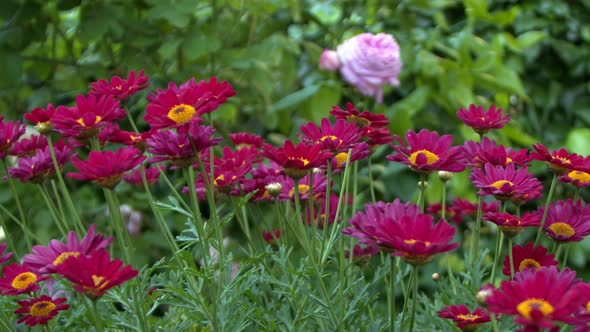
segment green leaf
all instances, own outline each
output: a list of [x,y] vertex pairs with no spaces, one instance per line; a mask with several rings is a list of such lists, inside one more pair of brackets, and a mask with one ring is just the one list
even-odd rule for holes
[[274,104],[270,109],[271,113],[293,108],[294,107],[299,105],[316,93],[320,89],[321,85],[314,85],[316,84],[307,86],[303,89],[297,91],[286,96]]
[[187,60],[192,61],[196,60],[201,57],[217,51],[221,48],[221,43],[220,39],[210,35],[201,33],[200,31],[193,31],[182,43],[184,54]]
[[520,48],[525,49],[531,47],[547,38],[547,34],[545,32],[539,31],[529,31],[522,34],[517,37],[517,42]]
[[428,86],[421,86],[416,89],[410,94],[392,106],[391,110],[388,113],[388,117],[389,116],[395,121],[394,114],[405,113],[410,118],[414,116],[417,112],[424,108],[428,101],[431,93],[431,88]]
[[528,98],[526,94],[522,83],[516,72],[504,65],[498,65],[488,73],[479,73],[475,72],[477,84],[491,91],[499,90],[505,92],[514,93],[523,98]]
[[333,106],[339,103],[341,95],[341,89],[340,85],[322,85],[320,88],[304,105],[303,113],[305,118],[316,123],[320,122],[322,118],[329,116],[329,113]]
[[568,151],[580,154],[581,155],[590,155],[590,129],[586,128],[577,128],[570,131],[566,139],[566,143],[565,144]]

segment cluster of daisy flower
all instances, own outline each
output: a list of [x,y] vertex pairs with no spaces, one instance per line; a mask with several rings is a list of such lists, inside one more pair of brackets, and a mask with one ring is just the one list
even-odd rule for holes
[[[551,202],[556,181],[571,183],[578,189],[590,184],[590,159],[562,150],[551,152],[541,144],[533,145],[534,152],[507,148],[485,136],[490,130],[502,128],[511,118],[493,105],[488,109],[473,105],[457,112],[458,117],[480,135],[480,140],[453,146],[453,137],[424,129],[417,132],[410,130],[402,137],[389,133],[387,116],[358,110],[349,102],[344,109],[335,105],[331,111],[333,119],[323,118],[320,124],[308,123],[299,128],[298,142],[287,140],[279,147],[267,143],[258,135],[247,133],[229,134],[231,145],[216,149],[221,140],[211,122],[205,124],[209,114],[236,93],[228,82],[189,80],[179,85],[173,83],[149,95],[144,121],[150,128],[140,132],[127,111],[121,107],[121,102],[148,86],[148,78],[141,72],[133,72],[126,78],[113,77],[110,82],[102,80],[92,84],[90,94],[76,97],[75,106],[37,108],[24,116],[42,134],[20,139],[26,128],[18,121],[0,120],[0,157],[6,164],[7,156],[17,156],[16,165],[8,167],[7,177],[40,185],[59,175],[69,162],[78,171],[66,173],[72,179],[92,182],[111,192],[123,180],[146,189],[168,173],[182,170],[188,179],[183,192],[204,202],[230,196],[248,197],[252,201],[293,203],[298,213],[300,203],[305,208],[297,223],[325,228],[344,221],[339,207],[354,198],[334,195],[332,175],[345,171],[350,164],[368,158],[381,145],[391,144],[394,151],[387,159],[407,166],[420,175],[418,204],[396,200],[392,202],[371,202],[349,220],[342,233],[358,239],[363,246],[355,245],[346,255],[361,263],[380,252],[385,252],[406,262],[416,269],[432,260],[435,255],[456,249],[460,244],[453,241],[458,225],[474,218],[470,260],[475,261],[479,255],[479,230],[482,219],[498,226],[498,237],[486,311],[480,308],[471,313],[463,304],[442,309],[440,316],[454,319],[460,329],[469,330],[496,317],[487,313],[517,316],[516,322],[529,331],[552,327],[557,322],[585,325],[590,314],[582,313],[588,300],[578,295],[587,286],[575,278],[575,272],[556,267],[558,260],[564,267],[568,256],[558,257],[563,244],[579,241],[590,233],[590,210],[577,196],[573,199]],[[49,247],[34,246],[33,253],[25,256],[22,265],[9,265],[4,273],[11,286],[18,277],[17,286],[33,292],[39,289],[36,283],[52,273],[57,273],[74,283],[73,289],[97,298],[109,288],[133,277],[138,273],[118,260],[112,261],[104,250],[111,240],[95,234],[92,226],[80,244],[72,231],[67,235],[67,245],[54,240]],[[453,174],[470,167],[470,177],[480,197],[476,204],[457,197],[449,207],[445,201],[425,207],[426,176],[436,171],[445,183]],[[555,176],[545,206],[521,214],[521,206],[542,197],[542,184],[527,169],[533,160],[546,162]],[[44,304],[24,312],[35,324],[68,306],[49,297]],[[510,278],[495,289],[495,270],[502,251],[503,236],[508,239],[508,252],[503,271]],[[291,231],[281,224],[277,229],[265,231],[261,237],[270,244],[279,244]],[[512,240],[526,227],[535,227],[539,230],[535,242],[512,246]],[[551,254],[538,243],[542,232],[555,242],[557,249]],[[121,130],[120,124],[127,115],[132,131]],[[54,143],[50,136],[56,132],[62,136]],[[201,216],[197,210],[193,215],[195,223]]]
[[[80,240],[74,232],[70,232],[65,243],[55,240],[51,240],[48,246],[35,245],[32,249],[32,253],[24,255],[21,263],[12,263],[3,267],[0,279],[0,292],[5,296],[14,296],[19,307],[13,312],[21,317],[16,321],[31,326],[39,324],[45,325],[61,311],[69,309],[70,305],[66,303],[69,293],[63,279],[69,281],[71,289],[94,300],[98,299],[110,289],[136,276],[138,272],[129,265],[123,266],[123,262],[117,259],[112,259],[106,250],[113,239],[95,233],[95,226],[91,225],[86,235]],[[6,253],[6,242],[0,245],[0,264],[6,263],[13,257],[13,253]]]

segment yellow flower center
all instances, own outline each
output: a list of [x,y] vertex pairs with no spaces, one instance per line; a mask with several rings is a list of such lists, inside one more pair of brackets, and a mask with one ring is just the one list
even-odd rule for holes
[[586,303],[586,309],[589,313],[590,312],[590,301]]
[[410,240],[404,240],[404,243],[411,245],[413,245],[418,242],[422,242],[423,243],[428,247],[431,243],[432,242],[426,241],[417,240],[413,239],[408,239]]
[[196,112],[195,108],[189,105],[185,104],[180,104],[175,106],[169,111],[167,116],[177,124],[182,124],[187,122],[191,120]]
[[[300,184],[299,183],[298,188],[299,195],[303,195],[308,193],[310,188],[309,187],[309,186],[304,184]],[[292,188],[289,192],[289,196],[292,197],[294,197],[294,192],[295,188]]]
[[541,312],[545,316],[550,315],[554,310],[553,306],[545,300],[541,299],[534,298],[530,298],[518,304],[516,310],[523,316],[528,319],[531,319],[531,313],[533,310],[537,310]]
[[505,165],[509,164],[510,163],[514,161],[509,157],[506,157],[505,161]]
[[567,174],[567,175],[570,179],[578,181],[583,183],[590,182],[590,174],[586,172],[580,171],[572,171]]
[[[225,178],[223,174],[220,175],[214,179],[214,185],[217,186],[219,185],[218,181],[221,182],[221,181],[225,181]],[[231,182],[232,181],[236,179],[236,177],[234,174],[231,178]]]
[[29,312],[31,316],[38,317],[43,317],[49,315],[56,307],[56,305],[51,301],[41,301],[32,305]]
[[430,151],[424,149],[413,152],[408,158],[408,159],[412,165],[416,165],[416,161],[419,155],[423,155],[426,159],[426,165],[430,165],[436,162],[439,158],[439,156]]
[[573,227],[566,223],[560,222],[558,222],[548,226],[555,235],[562,235],[568,237],[566,238],[572,237],[576,233]]
[[329,136],[324,136],[319,140],[322,141],[329,140],[333,141],[338,140],[338,137],[337,137],[333,135],[327,135]]
[[569,159],[562,157],[553,157],[553,160],[558,160],[566,164],[571,164],[571,161]]
[[[84,121],[82,117],[75,121],[81,125],[81,126],[86,127],[88,127],[87,126]],[[93,123],[89,125],[93,125],[97,123],[102,120],[102,117],[97,115],[96,114],[94,123]]]
[[309,164],[309,160],[304,158],[298,157],[300,158],[293,158],[291,157],[288,159],[293,160],[299,160],[303,162],[303,166],[307,166]]
[[346,152],[341,152],[337,154],[336,154],[334,158],[336,159],[337,167],[340,168],[344,166],[346,166],[345,165],[348,155]]
[[528,268],[535,268],[535,270],[539,270],[541,266],[537,261],[533,259],[528,258],[521,261],[521,263],[519,265],[518,270],[522,272],[524,270]]
[[511,186],[515,185],[514,184],[513,182],[506,180],[498,180],[491,184],[491,186],[495,187],[496,189],[500,189],[503,185],[507,183]]
[[460,314],[456,316],[458,317],[457,318],[463,319],[461,320],[473,321],[480,318],[480,316],[478,315],[468,314],[466,315]]
[[78,257],[80,254],[80,252],[64,252],[58,256],[53,262],[53,266],[57,266],[61,264],[68,258],[73,256],[74,257]]
[[34,273],[30,272],[24,272],[19,274],[13,279],[13,280],[11,284],[13,288],[18,289],[25,289],[37,281],[37,277]]

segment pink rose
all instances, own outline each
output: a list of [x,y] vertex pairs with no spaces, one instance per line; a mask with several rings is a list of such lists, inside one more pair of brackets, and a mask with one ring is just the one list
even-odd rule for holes
[[383,95],[382,86],[386,84],[397,86],[399,85],[398,77],[402,67],[402,62],[400,56],[400,50],[396,41],[392,35],[381,33],[374,35],[370,33],[364,33],[344,41],[337,49],[337,54],[341,65],[340,70],[342,75],[347,82],[359,89],[361,93],[368,96],[375,97],[377,102],[381,103],[383,99]]
[[338,55],[336,51],[325,49],[327,50],[324,50],[320,57],[319,64],[320,69],[328,71],[335,71],[340,68],[340,62],[338,58]]

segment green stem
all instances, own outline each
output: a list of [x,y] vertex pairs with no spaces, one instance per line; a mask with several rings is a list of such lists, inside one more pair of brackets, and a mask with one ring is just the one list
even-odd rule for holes
[[502,245],[503,239],[503,234],[499,228],[497,231],[497,235],[495,252],[494,261],[490,278],[490,282],[495,286],[496,270],[501,252]]
[[176,260],[180,263],[182,261],[178,255],[179,249],[169,228],[160,211],[156,205],[153,197],[150,190],[145,171],[145,168],[142,164],[141,168],[141,172],[143,187],[148,199],[147,200],[148,202],[160,229],[165,238],[168,245]]
[[557,182],[558,178],[557,174],[554,173],[550,188],[545,205],[543,215],[541,221],[540,226],[538,229],[537,235],[534,243],[534,247],[536,247],[539,243],[544,227],[548,212],[549,206],[551,202]]
[[[39,238],[36,234],[32,232],[27,228],[22,225],[20,220],[10,212],[7,208],[0,204],[0,209],[3,212],[19,226],[26,234],[27,235],[36,242],[39,242]],[[5,232],[9,232],[6,230],[5,228]]]
[[580,189],[579,187],[576,187],[573,201],[574,204],[577,203],[579,197]]
[[412,285],[413,283],[412,303],[410,319],[410,324],[409,331],[412,332],[414,328],[414,322],[417,305],[418,299],[418,265],[413,265],[413,276]]
[[94,324],[94,327],[96,332],[100,332],[104,331],[102,319],[100,318],[99,311],[97,308],[97,302],[85,296],[83,296],[84,298],[83,302],[86,308],[89,313]]
[[62,175],[61,170],[57,161],[54,148],[52,142],[50,135],[47,136],[48,146],[54,167],[55,171],[57,177],[60,190],[66,205],[69,211],[70,217],[74,222],[73,227],[78,235],[81,236],[86,233],[86,230],[82,223],[75,206],[72,200]]
[[49,211],[62,236],[66,239],[67,233],[67,225],[62,225],[62,222],[66,222],[65,221],[53,203],[48,192],[46,187],[42,184],[38,184],[37,188],[38,188],[42,195]]
[[492,331],[495,332],[499,332],[499,328],[498,327],[497,321],[494,315],[490,315],[491,322],[492,326]]
[[197,231],[201,248],[204,263],[207,268],[210,263],[209,249],[207,246],[209,240],[205,233],[204,224],[201,213],[199,204],[197,200],[196,190],[195,185],[195,175],[192,166],[188,166],[184,171],[185,179],[187,183],[189,190],[189,195],[191,203],[191,210],[193,223]]
[[473,235],[470,259],[472,266],[475,262],[479,252],[479,240],[480,230],[482,218],[482,207],[483,203],[482,196],[478,194],[477,210],[475,227]]
[[[332,164],[331,160],[327,162],[327,170],[326,174],[327,178],[327,182],[325,196],[326,197],[325,202],[325,210],[322,231],[322,239],[320,249],[320,253],[323,253],[327,233],[330,223],[330,215],[329,210],[330,212],[331,194],[332,168]],[[333,221],[336,223],[336,220]]]
[[446,221],[446,198],[447,194],[446,181],[443,181],[443,183],[441,195],[441,218]]
[[109,215],[112,228],[115,232],[120,249],[123,251],[124,258],[127,263],[131,264],[134,250],[128,233],[125,226],[125,223],[120,211],[120,205],[116,193],[112,190],[103,187],[103,192],[107,201],[108,206],[109,210]]
[[396,261],[397,257],[395,258],[390,255],[390,269],[389,292],[389,332],[396,332],[395,319],[395,297],[396,291],[395,287],[396,271]]
[[369,184],[372,202],[375,203],[376,203],[376,198],[375,194],[373,178],[372,169],[372,155],[370,155],[368,159],[368,166]]
[[[563,269],[567,264],[569,254],[571,246],[571,244],[564,244],[565,248],[564,256],[562,260],[561,261],[560,265],[560,269]],[[557,258],[556,259],[557,261]]]
[[515,271],[513,256],[513,249],[512,236],[508,237],[508,243],[509,257],[510,271],[511,275],[511,279],[514,279]]
[[[21,261],[17,251],[12,239],[13,239],[8,229],[5,221],[2,215],[0,215],[0,226],[4,232],[6,240],[10,249],[17,261]],[[1,204],[0,207],[4,207]]]
[[19,195],[14,184],[14,181],[8,170],[8,166],[5,157],[2,160],[12,196],[14,199],[19,215],[20,224],[25,234],[25,241],[29,250],[32,248],[32,244],[31,239],[28,235],[29,233],[25,231],[25,227],[28,231],[28,223],[20,200]]
[[425,209],[425,201],[426,181],[426,174],[421,172],[420,177],[420,181],[419,185],[420,193],[418,200],[418,204],[421,213],[424,213]]
[[555,254],[555,260],[559,262],[560,258],[560,257],[562,250],[563,245],[559,244],[561,243],[556,243],[554,254]]

